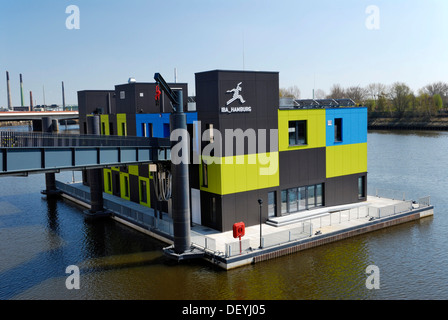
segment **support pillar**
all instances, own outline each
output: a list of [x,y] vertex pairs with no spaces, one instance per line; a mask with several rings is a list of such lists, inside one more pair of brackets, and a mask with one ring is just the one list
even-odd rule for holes
[[46,189],[41,192],[41,193],[46,195],[48,197],[60,196],[60,191],[56,188],[56,184],[55,173],[53,172],[49,173],[45,173],[45,175]]
[[[91,206],[90,210],[84,212],[87,217],[95,218],[107,216],[110,214],[104,210],[103,191],[103,182],[102,171],[101,167],[96,169],[87,169],[86,172],[87,177],[90,188]],[[100,135],[100,118],[98,115],[94,115],[87,118],[87,130],[88,134],[93,135]]]

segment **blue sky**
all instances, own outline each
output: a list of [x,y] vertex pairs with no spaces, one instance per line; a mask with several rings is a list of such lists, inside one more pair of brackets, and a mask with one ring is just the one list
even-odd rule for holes
[[[438,81],[448,81],[448,0],[317,0],[313,1],[261,0],[166,0],[162,1],[142,0],[117,1],[113,0],[16,0],[0,2],[0,107],[7,104],[5,71],[10,71],[13,105],[20,105],[19,74],[23,74],[26,105],[31,90],[38,105],[43,103],[43,86],[47,104],[62,104],[61,81],[65,83],[67,104],[77,104],[77,91],[89,89],[113,89],[116,84],[125,83],[129,77],[135,77],[137,81],[152,82],[154,73],[159,71],[167,81],[173,81],[176,67],[179,82],[188,82],[190,96],[195,94],[194,73],[213,69],[276,71],[280,72],[280,87],[298,85],[302,98],[311,98],[313,88],[328,92],[334,83],[344,86],[359,85],[364,86],[375,81],[389,85],[397,81],[406,82],[415,92],[426,84]],[[77,5],[80,11],[80,30],[66,28],[66,7],[70,5]],[[379,29],[369,31],[365,22],[370,16],[365,10],[371,4],[379,9]]]

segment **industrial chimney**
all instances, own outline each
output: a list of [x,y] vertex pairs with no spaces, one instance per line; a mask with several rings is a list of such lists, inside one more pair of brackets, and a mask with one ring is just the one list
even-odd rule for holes
[[20,74],[20,84],[21,100],[21,107],[24,107],[24,102],[23,87],[22,74]]
[[64,83],[62,80],[62,94],[63,106],[63,110],[64,112],[66,108],[65,101],[65,92],[64,87]]
[[30,91],[30,106],[29,111],[33,111],[33,100],[32,91]]
[[6,71],[7,85],[7,92],[8,108],[10,110],[12,110],[11,94],[10,84],[9,73],[10,72]]

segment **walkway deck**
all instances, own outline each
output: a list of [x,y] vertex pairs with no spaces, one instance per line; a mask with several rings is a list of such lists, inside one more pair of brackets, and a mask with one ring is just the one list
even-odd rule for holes
[[[201,249],[204,253],[204,258],[216,264],[225,269],[230,269],[244,265],[254,263],[358,235],[364,233],[433,215],[433,207],[426,203],[422,205],[415,203],[369,196],[366,202],[343,206],[322,208],[294,214],[284,217],[274,218],[262,225],[263,246],[260,250],[260,225],[246,227],[241,254],[238,240],[233,238],[233,232],[220,232],[204,226],[196,225],[191,228],[191,237],[195,247]],[[162,220],[154,218],[154,209],[104,193],[104,204],[105,208],[112,211],[112,218],[131,227],[150,235],[170,245],[173,238],[171,218],[164,212]],[[77,201],[87,206],[90,200],[90,188],[81,184],[65,184],[58,181],[57,186],[69,199]],[[296,238],[291,238],[293,233],[297,234],[297,230],[305,230]],[[377,209],[384,209],[384,216],[379,216]],[[400,208],[401,211],[391,213],[391,209]],[[371,215],[378,214],[377,218]]]

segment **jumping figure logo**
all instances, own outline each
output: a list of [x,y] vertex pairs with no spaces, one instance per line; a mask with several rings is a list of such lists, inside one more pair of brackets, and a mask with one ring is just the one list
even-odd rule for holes
[[227,93],[232,93],[233,91],[233,97],[229,100],[228,100],[226,104],[227,106],[234,102],[234,101],[239,100],[240,100],[241,104],[245,103],[245,101],[240,93],[242,90],[241,86],[242,82],[238,83],[237,87],[233,89],[227,91]]
[[234,101],[239,100],[242,105],[246,102],[243,97],[240,93],[242,90],[242,82],[239,82],[236,87],[230,90],[227,90],[226,93],[233,93],[233,97],[229,100],[226,102],[226,106],[225,107],[221,107],[221,113],[225,113],[244,112],[251,112],[251,107],[249,106],[229,107],[228,106],[234,102]]

